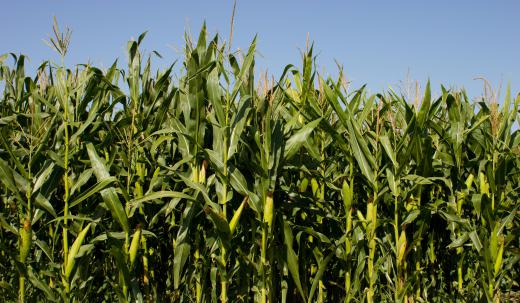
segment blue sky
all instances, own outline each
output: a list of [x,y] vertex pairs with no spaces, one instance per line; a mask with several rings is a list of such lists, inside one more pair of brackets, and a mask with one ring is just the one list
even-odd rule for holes
[[[520,4],[519,0],[473,1],[460,0],[414,1],[254,1],[238,0],[234,32],[233,47],[247,48],[254,35],[258,34],[258,49],[257,66],[262,70],[268,67],[268,72],[278,76],[286,64],[300,65],[300,49],[305,48],[307,34],[315,43],[320,73],[336,74],[335,59],[343,64],[347,77],[355,88],[367,82],[371,92],[392,87],[397,88],[408,76],[424,85],[429,77],[437,92],[440,84],[467,89],[472,98],[482,93],[482,82],[472,79],[483,75],[496,87],[510,83],[514,93],[520,92],[520,26],[518,19]],[[227,40],[233,1],[126,1],[114,0],[76,1],[40,0],[36,1],[6,1],[0,10],[3,32],[0,41],[0,54],[8,52],[23,53],[31,57],[29,68],[33,69],[46,59],[58,60],[57,55],[42,41],[51,33],[52,17],[56,16],[61,25],[68,25],[73,31],[71,46],[66,62],[70,65],[89,61],[101,67],[109,66],[116,58],[126,64],[125,52],[126,41],[144,31],[149,31],[143,46],[146,51],[156,50],[163,55],[163,59],[156,59],[156,66],[163,67],[182,57],[183,33],[189,27],[195,36],[205,19],[211,34],[218,32]]]

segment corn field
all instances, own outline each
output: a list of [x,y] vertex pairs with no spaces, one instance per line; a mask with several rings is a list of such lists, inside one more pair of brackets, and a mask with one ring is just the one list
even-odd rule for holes
[[365,87],[351,90],[340,69],[338,79],[318,74],[312,46],[302,53],[301,68],[289,64],[277,80],[255,72],[256,37],[246,52],[232,52],[218,35],[208,41],[205,26],[194,41],[187,35],[183,63],[152,71],[152,54],[144,54],[139,47],[145,35],[127,44],[128,66],[120,69],[117,62],[105,70],[87,64],[68,68],[63,64],[71,34],[56,28],[50,43],[62,59],[60,64],[48,60],[39,66],[32,77],[26,75],[24,55],[6,54],[0,60],[0,299],[12,302],[377,302],[516,302],[520,288],[520,206],[520,137],[518,115],[520,95],[513,95],[508,87],[503,97],[490,93],[471,101],[464,91],[441,87],[437,98],[428,84],[413,98],[392,90],[372,95]]

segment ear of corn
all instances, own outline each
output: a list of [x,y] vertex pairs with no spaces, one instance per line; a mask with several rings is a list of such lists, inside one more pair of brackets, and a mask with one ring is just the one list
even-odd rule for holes
[[236,228],[243,211],[245,206],[247,205],[247,198],[243,200],[243,201],[235,212],[230,222],[229,223],[229,227],[231,234],[233,234]]
[[274,207],[274,203],[273,194],[269,192],[266,196],[265,200],[264,211],[264,223],[266,223],[269,229],[271,229],[273,224],[274,212],[275,212]]
[[70,279],[70,275],[76,263],[76,257],[89,229],[91,225],[91,223],[89,223],[78,235],[76,239],[70,248],[69,253],[67,257],[67,262],[64,269],[64,274],[66,279]]
[[140,243],[141,239],[141,228],[138,226],[136,230],[133,235],[131,243],[129,249],[129,255],[130,265],[132,268],[135,262]]
[[219,302],[460,302],[509,301],[518,290],[519,222],[518,202],[520,178],[520,134],[517,126],[520,95],[513,97],[509,87],[502,101],[494,93],[472,103],[464,91],[441,88],[438,98],[427,83],[422,93],[417,84],[411,97],[391,90],[371,95],[364,86],[354,91],[347,85],[341,69],[337,80],[318,73],[312,46],[303,53],[303,67],[288,66],[277,80],[258,74],[255,68],[256,37],[246,52],[231,52],[218,35],[210,39],[205,25],[196,40],[187,34],[183,65],[152,71],[152,57],[140,51],[145,34],[128,43],[128,67],[121,67],[117,61],[105,71],[90,65],[67,67],[64,62],[71,33],[61,32],[56,23],[51,44],[62,60],[61,64],[43,63],[32,78],[25,73],[25,56],[0,56],[0,266],[0,297],[8,301],[63,301]]
[[29,219],[30,218],[26,218],[23,225],[20,229],[19,231],[20,237],[19,260],[20,262],[24,263],[26,260],[30,252],[32,239],[32,234],[31,223]]

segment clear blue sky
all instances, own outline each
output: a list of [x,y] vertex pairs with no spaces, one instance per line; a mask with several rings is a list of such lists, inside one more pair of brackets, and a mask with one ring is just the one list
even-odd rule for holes
[[[422,86],[429,77],[438,92],[440,83],[450,86],[466,88],[472,98],[482,93],[482,82],[473,80],[476,76],[485,76],[496,88],[503,80],[503,87],[510,81],[514,93],[520,92],[520,0],[384,1],[281,1],[255,1],[237,0],[233,47],[247,48],[254,35],[259,35],[257,65],[262,69],[269,68],[269,72],[278,75],[287,63],[300,64],[300,49],[305,48],[307,33],[315,43],[320,71],[335,74],[336,68],[334,58],[344,65],[347,77],[355,87],[367,83],[372,92],[390,87],[397,88],[409,70],[411,79],[419,80]],[[0,42],[0,54],[8,52],[23,53],[31,57],[30,68],[34,68],[45,59],[57,59],[57,55],[41,41],[51,33],[52,17],[57,16],[60,24],[71,27],[74,32],[66,64],[84,63],[90,60],[94,65],[107,67],[118,57],[121,63],[126,63],[125,53],[126,41],[144,31],[149,31],[143,47],[148,51],[157,50],[165,58],[157,60],[157,66],[165,66],[174,60],[182,57],[183,33],[188,26],[196,36],[204,19],[211,34],[220,32],[227,40],[233,1],[124,1],[118,0],[74,1],[40,0],[36,1],[5,1],[0,12],[3,30]]]

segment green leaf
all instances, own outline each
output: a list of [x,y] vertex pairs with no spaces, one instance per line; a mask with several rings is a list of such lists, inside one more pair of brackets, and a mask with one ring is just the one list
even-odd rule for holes
[[0,132],[0,140],[2,144],[9,154],[11,159],[14,163],[16,168],[18,169],[19,173],[27,179],[29,178],[29,175],[19,160],[19,159],[13,152],[10,145],[7,143],[1,131]]
[[71,208],[75,206],[84,201],[93,195],[98,193],[112,184],[117,182],[117,178],[113,177],[109,177],[100,181],[90,188],[82,193],[69,204],[69,208]]
[[254,59],[254,55],[256,48],[256,35],[250,46],[239,73],[233,87],[230,98],[230,101],[233,102],[238,94],[239,90],[243,83],[245,79],[246,72],[249,72],[249,70],[253,63]]
[[215,110],[215,113],[219,123],[222,125],[224,124],[226,120],[223,106],[222,101],[222,95],[219,80],[218,70],[218,66],[216,66],[209,72],[206,84],[208,92],[208,98],[212,105]]
[[40,240],[35,240],[34,242],[42,251],[49,260],[49,261],[54,262],[54,260],[53,255],[49,246],[44,242]]
[[76,191],[77,190],[87,183],[91,176],[92,176],[93,171],[91,168],[83,171],[79,176],[76,181],[73,185],[70,191],[70,195],[73,196]]
[[54,163],[50,163],[42,173],[37,177],[35,182],[34,183],[32,193],[35,193],[47,180],[53,171],[55,165]]
[[238,144],[240,140],[242,133],[247,122],[247,117],[248,117],[251,105],[250,96],[242,96],[238,106],[238,110],[234,116],[231,126],[231,135],[229,143],[228,154],[228,160],[231,159],[238,149]]
[[309,295],[307,302],[313,302],[312,299],[314,295],[315,291],[319,284],[320,279],[321,280],[326,269],[328,264],[334,255],[334,252],[330,252],[328,256],[322,260],[319,264],[318,270],[313,279],[313,282],[310,290]]
[[46,211],[54,217],[56,217],[56,212],[49,200],[42,195],[43,194],[38,193],[34,201],[35,201],[35,204],[37,207]]
[[35,273],[31,270],[30,269],[28,276],[29,276],[29,280],[33,286],[34,286],[40,290],[45,294],[45,299],[50,301],[52,302],[56,302],[58,301],[55,294],[51,288],[47,283],[42,282],[38,276],[34,274]]
[[[371,154],[363,152],[363,150],[368,150],[366,143],[362,137],[358,135],[359,131],[357,131],[352,121],[348,121],[347,125],[350,133],[350,141],[353,154],[358,163],[360,169],[363,174],[368,180],[373,187],[375,180],[374,171],[371,162],[375,162],[373,159]],[[370,162],[369,159],[372,159]],[[364,144],[364,148],[362,147]]]
[[469,237],[468,233],[463,233],[463,234],[453,241],[446,247],[449,249],[451,249],[459,247],[463,245],[469,238]]
[[[116,219],[125,232],[128,232],[129,230],[127,215],[120,201],[114,188],[107,188],[100,191],[103,200],[111,212],[114,219]],[[111,177],[105,165],[99,157],[96,152],[93,144],[88,142],[87,147],[88,153],[94,173],[99,183]]]
[[230,167],[229,174],[230,172],[230,183],[233,188],[238,192],[244,196],[248,196],[249,192],[247,187],[247,183],[245,178],[242,174],[238,169],[234,167]]
[[215,168],[218,173],[223,174],[224,172],[224,168],[223,155],[220,153],[216,151],[208,149],[203,150],[206,152],[209,157],[209,160],[214,164]]
[[10,190],[14,192],[17,192],[17,187],[16,187],[11,169],[7,163],[2,159],[0,159],[0,178],[3,184]]
[[195,199],[191,196],[180,192],[170,191],[158,191],[160,192],[155,192],[147,194],[139,198],[131,200],[128,204],[129,207],[138,207],[142,204],[149,201],[157,200],[165,198],[178,198],[195,201]]
[[389,187],[391,192],[394,197],[398,197],[400,193],[400,187],[398,183],[395,179],[394,173],[393,173],[391,169],[387,168],[386,171],[387,179]]
[[419,215],[421,211],[417,209],[416,210],[412,210],[407,216],[403,222],[402,221],[401,226],[412,223]]
[[323,118],[319,118],[310,122],[301,128],[286,141],[284,154],[286,160],[291,159],[300,149],[302,145],[306,142],[313,131],[319,124]]
[[396,159],[395,154],[390,143],[389,137],[385,135],[381,135],[379,138],[382,145],[386,153],[392,162],[392,163],[394,167],[398,167],[398,163]]
[[219,213],[211,207],[207,205],[204,209],[204,212],[208,215],[209,219],[213,222],[219,233],[220,238],[225,242],[229,241],[231,237],[231,233],[228,221],[227,220],[223,215]]
[[420,128],[422,129],[424,126],[428,115],[429,109],[430,111],[431,98],[430,81],[428,80],[425,91],[421,106],[421,107],[417,116],[417,120]]
[[476,231],[471,231],[469,234],[469,238],[470,238],[473,244],[473,247],[479,252],[481,251],[483,247],[482,242],[481,242],[479,237]]
[[187,243],[180,243],[179,245],[175,246],[174,251],[173,269],[174,279],[174,289],[178,289],[181,282],[181,273],[190,251],[190,245]]
[[287,221],[284,221],[284,239],[286,250],[286,260],[289,271],[293,279],[302,298],[306,301],[306,297],[301,284],[299,272],[299,265],[298,256],[295,252],[292,247],[293,243],[293,237],[290,225]]
[[469,227],[469,223],[468,223],[467,219],[463,219],[458,216],[454,214],[449,213],[444,211],[440,211],[440,214],[450,223],[456,223],[461,225],[462,227],[467,228]]

